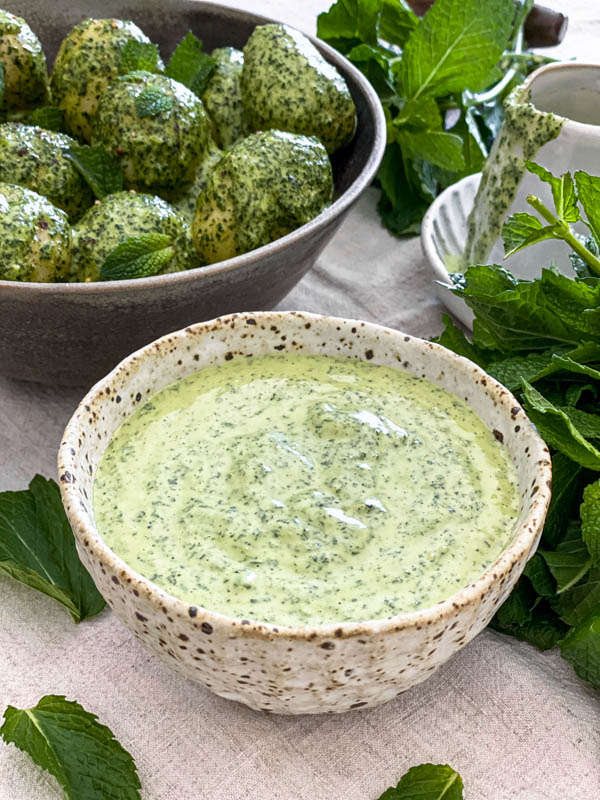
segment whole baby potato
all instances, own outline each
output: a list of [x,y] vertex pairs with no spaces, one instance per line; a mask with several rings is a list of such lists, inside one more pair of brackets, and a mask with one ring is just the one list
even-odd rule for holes
[[[71,134],[89,142],[91,138],[92,124],[101,97],[111,83],[126,69],[122,63],[123,49],[130,41],[151,44],[149,39],[137,25],[130,21],[117,19],[86,19],[74,27],[60,45],[51,76],[51,86],[53,101],[65,112],[65,125]],[[157,67],[160,71],[164,68],[159,59]]]
[[71,221],[75,222],[94,201],[94,195],[66,155],[66,151],[77,142],[67,135],[17,123],[0,124],[0,182],[13,183],[26,187],[46,197],[56,206],[67,212]]
[[191,186],[184,195],[173,204],[178,213],[191,225],[193,221],[195,213],[197,199],[200,193],[204,188],[213,169],[223,156],[223,152],[212,141],[197,169],[195,178]]
[[101,144],[118,159],[128,188],[152,193],[174,200],[184,195],[194,180],[198,166],[211,146],[210,121],[199,98],[182,84],[162,75],[139,71],[120,77],[110,85],[100,100],[92,131],[92,144]]
[[6,11],[0,9],[0,68],[3,74],[4,89],[0,96],[0,111],[6,111],[31,108],[44,103],[48,98],[48,82],[45,56],[40,42],[25,20]]
[[69,272],[71,261],[71,230],[66,213],[52,205],[48,199],[22,186],[0,183],[0,280],[8,280],[30,282],[50,282],[64,280]]
[[271,130],[250,135],[233,146],[209,173],[206,184],[198,197],[192,231],[195,247],[205,263],[214,263],[244,253],[273,241],[311,220],[331,201],[333,187],[331,167],[325,148],[317,139],[280,131]]
[[79,283],[99,280],[101,267],[111,251],[128,238],[151,233],[163,234],[170,237],[175,254],[161,271],[163,273],[180,271],[201,265],[192,242],[190,230],[183,218],[165,201],[159,197],[124,191],[106,197],[91,207],[73,229],[73,250],[71,280]]
[[250,133],[250,130],[242,102],[240,83],[244,60],[243,53],[235,48],[231,47],[222,47],[212,51],[211,56],[216,62],[216,68],[202,96],[206,111],[211,119],[213,137],[218,147],[225,149],[229,148],[237,141]]
[[255,28],[244,49],[244,63],[241,80],[242,100],[253,131],[271,128],[317,137],[331,154],[349,141],[353,136],[356,124],[356,109],[345,81],[335,68],[326,62],[306,36],[289,26],[278,24],[269,24]]

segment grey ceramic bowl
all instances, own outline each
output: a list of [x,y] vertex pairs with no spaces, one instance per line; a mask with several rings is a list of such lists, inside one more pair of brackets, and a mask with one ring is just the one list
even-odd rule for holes
[[[233,311],[274,307],[308,271],[342,222],[347,212],[374,178],[385,147],[385,121],[379,100],[367,80],[341,55],[320,41],[313,40],[326,59],[336,66],[347,81],[358,111],[358,127],[353,141],[332,157],[336,201],[314,220],[273,243],[225,262],[180,273],[130,281],[83,284],[31,284],[0,281],[0,374],[47,383],[90,385],[131,351],[168,332],[194,322]],[[104,0],[55,0],[49,5],[38,0],[7,1],[3,7],[24,17],[41,39],[50,65],[61,41],[72,26],[87,17],[120,17],[134,20],[159,47],[164,58],[169,56],[175,45],[190,29],[198,34],[207,50],[228,44],[242,48],[255,25],[274,21],[261,16],[196,0],[169,0],[167,10],[164,0]]]
[[[549,452],[513,395],[473,363],[439,346],[370,323],[291,312],[240,314],[199,324],[169,335],[131,355],[88,393],[69,422],[58,454],[59,479],[64,505],[75,535],[78,552],[98,588],[121,621],[145,647],[183,675],[200,682],[218,694],[259,709],[288,714],[338,712],[380,704],[425,679],[481,631],[510,592],[537,545],[550,499],[551,466]],[[521,505],[512,540],[494,564],[470,585],[430,609],[379,620],[287,627],[230,618],[216,610],[192,606],[171,596],[133,570],[104,544],[95,527],[92,503],[94,473],[112,435],[125,418],[150,395],[205,366],[248,356],[283,353],[337,355],[391,366],[428,379],[465,399],[504,446],[515,466],[521,494]]]

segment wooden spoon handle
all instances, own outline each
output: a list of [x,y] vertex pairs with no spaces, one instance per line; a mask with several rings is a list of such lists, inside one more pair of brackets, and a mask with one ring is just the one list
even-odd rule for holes
[[[526,20],[524,28],[525,41],[530,48],[540,48],[558,45],[563,41],[568,25],[568,17],[544,6],[534,5]],[[407,0],[408,4],[418,16],[423,16],[436,0]]]

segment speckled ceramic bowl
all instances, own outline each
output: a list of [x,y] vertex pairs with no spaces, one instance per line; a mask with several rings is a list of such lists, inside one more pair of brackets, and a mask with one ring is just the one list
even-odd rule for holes
[[[115,614],[149,650],[191,679],[197,680],[218,694],[259,709],[288,714],[338,712],[380,704],[425,679],[482,630],[513,587],[538,542],[550,497],[551,470],[549,452],[513,396],[474,364],[437,345],[368,323],[299,313],[262,313],[234,315],[195,325],[164,337],[130,356],[88,393],[69,422],[59,452],[59,476],[63,501],[75,534],[79,555]],[[95,528],[92,504],[94,473],[111,436],[123,420],[153,393],[205,366],[251,355],[281,353],[324,354],[369,360],[423,376],[465,399],[508,451],[517,471],[523,501],[513,540],[498,559],[475,582],[430,609],[374,621],[290,627],[280,627],[233,618],[177,600],[131,569],[104,544]]]
[[[385,148],[385,119],[377,95],[361,73],[332,48],[320,41],[312,40],[324,56],[345,78],[357,107],[358,125],[354,139],[332,157],[335,190],[334,203],[312,221],[277,241],[243,255],[204,268],[136,280],[82,284],[34,284],[0,281],[0,374],[39,382],[90,386],[130,352],[168,332],[197,321],[233,311],[275,307],[312,266],[352,206],[374,178]],[[197,0],[169,0],[167,12],[163,0],[56,0],[49,4],[36,0],[5,0],[2,7],[25,18],[40,38],[51,65],[60,42],[73,25],[88,17],[118,17],[134,20],[159,47],[164,58],[168,57],[176,44],[190,29],[202,39],[207,50],[227,44],[242,48],[255,26],[274,21],[251,13]]]

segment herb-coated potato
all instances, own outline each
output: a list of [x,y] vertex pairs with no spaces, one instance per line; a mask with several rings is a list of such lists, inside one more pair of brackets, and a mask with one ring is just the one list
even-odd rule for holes
[[48,199],[24,187],[0,183],[0,280],[35,282],[50,282],[65,279],[69,272],[71,260],[71,230],[66,213],[52,205]]
[[271,242],[313,219],[331,201],[333,186],[331,167],[326,150],[317,139],[280,131],[272,130],[251,135],[237,143],[223,157],[210,173],[205,187],[198,197],[192,232],[195,246],[202,259],[208,263],[214,263],[246,252]]
[[94,201],[93,193],[64,153],[76,142],[69,136],[35,127],[16,123],[0,124],[0,181],[22,185],[46,197],[56,206],[67,212],[71,222],[75,222]]
[[206,185],[210,174],[213,169],[223,156],[223,151],[218,148],[214,143],[212,143],[198,167],[194,181],[191,187],[184,196],[174,203],[175,208],[184,218],[188,224],[192,224],[195,213],[197,198]]
[[171,238],[175,253],[161,273],[176,272],[201,265],[194,249],[189,228],[181,216],[166,202],[159,197],[131,192],[119,192],[96,202],[73,228],[73,251],[71,280],[77,282],[98,281],[102,265],[111,251],[127,238],[150,233],[166,234]]
[[[86,19],[73,28],[61,44],[55,62],[51,77],[51,86],[53,101],[64,110],[66,127],[71,134],[89,142],[91,137],[92,123],[95,116],[100,98],[114,79],[122,73],[121,61],[123,48],[130,41],[150,43],[149,39],[137,25],[130,21],[115,19]],[[159,61],[158,68],[162,70],[164,66]]]
[[232,46],[214,49],[210,55],[217,61],[215,70],[202,96],[203,103],[212,122],[212,131],[214,140],[220,148],[227,149],[240,139],[249,134],[250,130],[242,102],[240,82],[243,65],[243,53]]
[[0,111],[31,108],[44,103],[48,97],[48,81],[45,56],[40,42],[24,19],[0,9],[0,69],[3,73],[4,90],[0,95]]
[[317,137],[323,143],[330,154],[352,139],[356,124],[356,109],[345,81],[335,68],[326,62],[309,40],[302,33],[286,25],[269,24],[255,28],[244,49],[244,61],[241,82],[243,104],[253,130],[272,128]]
[[103,144],[108,151],[118,158],[128,188],[154,193],[172,200],[178,199],[189,189],[195,177],[197,168],[211,145],[210,121],[199,98],[183,85],[165,76],[139,71],[124,76],[113,82],[101,98],[92,131],[92,144]]

